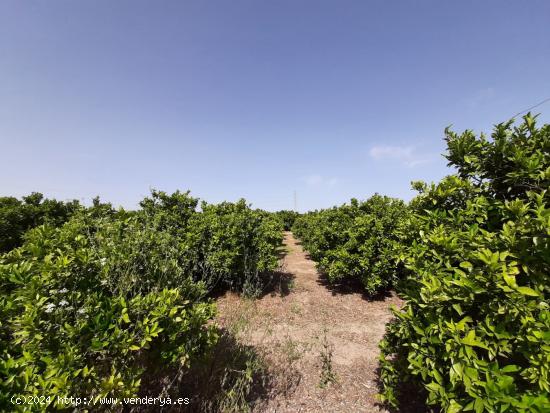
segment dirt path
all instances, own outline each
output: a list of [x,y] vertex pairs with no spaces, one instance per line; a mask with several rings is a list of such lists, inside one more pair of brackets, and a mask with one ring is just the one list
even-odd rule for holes
[[232,294],[227,294],[218,301],[220,317],[219,322],[233,330],[244,344],[254,346],[266,361],[274,377],[274,382],[270,392],[253,410],[266,412],[384,412],[377,404],[376,370],[378,365],[378,344],[384,333],[385,325],[391,318],[390,306],[402,304],[396,295],[370,302],[357,292],[334,292],[325,286],[313,263],[291,233],[285,233],[285,245],[288,251],[282,262],[282,270],[278,275],[274,290],[255,301],[242,299]]

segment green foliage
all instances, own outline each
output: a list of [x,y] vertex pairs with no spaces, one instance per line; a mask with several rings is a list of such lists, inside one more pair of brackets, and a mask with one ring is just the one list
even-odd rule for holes
[[0,405],[8,406],[10,395],[48,395],[61,397],[79,395],[124,397],[137,394],[144,366],[162,363],[165,367],[177,363],[188,364],[192,358],[203,356],[216,337],[215,331],[205,323],[215,314],[213,305],[201,299],[205,292],[203,284],[194,282],[178,263],[180,248],[176,239],[152,226],[146,225],[136,216],[125,218],[94,218],[85,213],[75,216],[61,228],[41,226],[30,231],[23,246],[0,258],[0,274],[2,310],[0,361]]
[[350,204],[305,214],[297,219],[293,228],[295,233],[302,241],[304,246],[311,256],[318,264],[319,268],[325,272],[330,282],[339,282],[343,280],[359,280],[370,295],[392,287],[399,278],[401,273],[397,258],[404,227],[408,214],[407,208],[403,201],[379,195],[375,195],[363,203],[353,199]]
[[277,248],[282,244],[282,224],[271,214],[258,210],[252,210],[243,198],[236,203],[226,202],[215,204],[201,203],[201,210],[197,212],[198,199],[189,196],[189,192],[185,193],[177,192],[171,195],[154,190],[151,197],[141,201],[142,211],[147,220],[153,221],[158,228],[166,231],[179,240],[182,247],[180,258],[181,264],[195,280],[205,282],[209,289],[224,289],[228,288],[253,294],[260,288],[260,275],[275,269],[278,263]]
[[8,408],[10,395],[47,395],[64,397],[74,395],[121,397],[137,395],[144,372],[158,367],[187,366],[208,354],[218,334],[211,322],[216,309],[208,297],[213,287],[232,288],[250,294],[260,287],[260,274],[277,266],[277,249],[282,239],[282,225],[269,213],[253,210],[243,201],[213,205],[203,203],[198,211],[198,200],[178,191],[171,195],[155,190],[141,202],[141,209],[134,212],[114,211],[109,204],[101,204],[97,198],[91,208],[79,210],[62,226],[44,224],[27,231],[23,245],[0,257],[0,409]]
[[201,207],[202,212],[194,216],[191,222],[190,235],[196,250],[200,252],[202,259],[197,277],[207,282],[210,287],[218,286],[242,291],[249,295],[253,295],[261,289],[260,275],[276,268],[278,263],[277,254],[277,248],[282,244],[282,227],[279,221],[266,212],[252,210],[242,199],[236,203],[225,202],[215,205],[202,202]]
[[550,185],[550,125],[536,128],[534,116],[526,115],[521,125],[514,127],[511,122],[497,125],[491,138],[475,137],[470,130],[459,135],[447,130],[448,159],[458,173],[430,186],[420,183],[413,184],[420,193],[410,204],[415,213],[410,229],[412,243],[403,250],[402,257],[409,272],[408,281],[401,291],[407,303],[389,327],[382,345],[381,372],[384,400],[397,404],[400,385],[405,382],[419,383],[427,390],[427,404],[440,406],[445,412],[550,412],[550,303],[550,217],[548,189]]
[[295,221],[300,215],[298,212],[290,210],[281,210],[274,213],[278,218],[282,221],[284,228],[285,231],[289,231],[291,230],[293,226]]
[[309,212],[303,215],[296,220],[292,229],[294,234],[300,239],[304,247],[309,253],[312,259],[318,263],[324,258],[327,251],[335,250],[339,246],[345,243],[348,238],[347,233],[355,217],[359,212],[356,207],[357,201],[352,199],[352,205],[344,205],[324,210]]
[[42,194],[36,192],[26,196],[20,200],[14,197],[0,197],[0,253],[5,252],[21,245],[23,235],[28,229],[33,228],[39,225],[46,224],[57,226],[65,222],[73,213],[81,208],[77,200],[66,203],[52,199],[44,199]]

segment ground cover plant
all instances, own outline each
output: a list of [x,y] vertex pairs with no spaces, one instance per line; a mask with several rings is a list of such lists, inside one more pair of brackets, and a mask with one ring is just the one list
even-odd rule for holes
[[372,295],[388,289],[394,286],[401,276],[401,269],[397,258],[400,245],[405,234],[403,230],[407,221],[408,209],[403,201],[384,196],[375,195],[362,203],[354,199],[348,204],[333,208],[304,214],[296,219],[293,230],[331,283],[353,280],[359,281],[368,295]]
[[[9,400],[11,395],[50,395],[49,406],[56,406],[57,396],[114,397],[134,396],[143,391],[141,378],[153,374],[152,370],[181,366],[187,367],[207,357],[219,334],[212,322],[216,307],[210,298],[213,288],[229,288],[247,293],[254,292],[262,272],[273,270],[277,264],[277,252],[282,236],[282,226],[269,214],[253,210],[243,201],[213,205],[203,203],[199,211],[198,200],[180,192],[169,194],[154,190],[150,197],[143,200],[139,211],[114,210],[108,205],[97,202],[89,209],[80,209],[63,225],[43,224],[25,233],[23,245],[0,257],[0,405],[2,409],[17,408]],[[19,406],[23,410],[43,410],[45,405]]]
[[550,193],[550,124],[537,128],[535,117],[527,114],[520,125],[515,126],[511,121],[496,126],[490,138],[467,131],[461,134],[446,130],[448,150],[446,157],[457,172],[436,184],[414,183],[420,194],[410,203],[414,214],[409,230],[413,235],[411,244],[402,250],[402,259],[408,271],[407,282],[400,291],[407,304],[396,314],[397,320],[389,325],[386,337],[382,344],[381,373],[384,400],[396,406],[404,384],[418,384],[427,391],[427,404],[438,406],[445,412],[550,412],[550,302]]

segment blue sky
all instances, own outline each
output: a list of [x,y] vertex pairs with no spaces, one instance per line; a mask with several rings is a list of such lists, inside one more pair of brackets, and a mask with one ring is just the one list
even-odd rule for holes
[[[273,210],[292,208],[295,189],[300,211],[345,203],[350,197],[366,198],[376,192],[409,199],[415,194],[410,189],[410,180],[434,181],[451,172],[440,154],[444,151],[443,129],[451,123],[455,130],[489,131],[493,125],[550,96],[550,2],[546,1],[203,1],[1,1],[0,10],[0,195],[23,195],[35,190],[60,199],[80,199],[88,202],[94,195],[132,209],[151,187],[168,191],[190,189],[193,194],[212,202],[245,198],[257,207]],[[541,122],[550,122],[550,102],[537,108]]]

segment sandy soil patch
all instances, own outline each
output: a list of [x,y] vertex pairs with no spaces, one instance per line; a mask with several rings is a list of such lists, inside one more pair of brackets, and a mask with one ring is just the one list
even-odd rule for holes
[[394,294],[375,300],[368,300],[359,291],[331,291],[297,240],[288,231],[285,235],[285,243],[288,253],[284,256],[278,277],[274,282],[273,291],[256,300],[244,299],[235,294],[229,293],[218,299],[218,323],[235,332],[239,341],[257,349],[265,360],[275,379],[270,393],[254,406],[254,412],[380,412],[385,410],[378,406],[376,376],[379,352],[378,345],[383,336],[386,323],[392,318],[390,307],[402,305],[401,300]]

